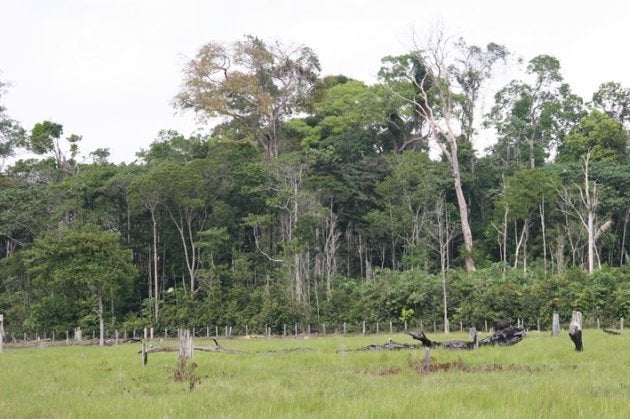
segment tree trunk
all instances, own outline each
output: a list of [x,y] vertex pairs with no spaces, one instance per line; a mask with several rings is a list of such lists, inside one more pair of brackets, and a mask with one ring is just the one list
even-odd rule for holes
[[595,212],[598,201],[596,186],[594,183],[591,191],[591,183],[589,177],[589,163],[591,155],[589,151],[584,158],[584,163],[583,167],[584,175],[584,187],[581,192],[583,204],[587,213],[586,225],[588,241],[587,245],[588,247],[588,272],[592,273],[594,269],[595,250]]
[[619,266],[623,266],[624,264],[624,258],[626,253],[625,246],[625,241],[628,223],[630,218],[630,206],[626,211],[624,219],[623,228],[622,240],[621,241],[620,249]]
[[450,238],[448,219],[446,207],[444,204],[445,200],[441,197],[436,208],[438,227],[438,241],[440,252],[441,273],[442,279],[443,301],[443,309],[444,331],[445,334],[449,333],[448,306],[447,283],[447,269],[448,271],[447,259],[448,249]]
[[572,319],[569,328],[569,335],[575,346],[575,351],[583,351],[582,332],[582,313],[579,311],[572,311]]
[[473,239],[469,219],[468,206],[463,193],[458,158],[456,139],[454,138],[448,142],[451,148],[450,153],[451,168],[458,205],[464,242],[465,253],[465,268],[467,272],[475,271],[475,266],[473,258]]
[[155,216],[155,210],[151,211],[152,227],[153,242],[152,261],[152,272],[154,289],[153,293],[154,299],[154,318],[157,323],[159,316],[159,292],[158,269],[157,244],[158,239],[157,236],[157,222]]
[[102,290],[99,290],[97,295],[98,301],[98,307],[99,331],[99,346],[104,346],[104,333],[105,335],[104,326],[104,314],[103,299],[103,295]]
[[539,207],[541,223],[542,244],[543,246],[543,268],[545,277],[547,273],[547,251],[546,236],[545,227],[546,229],[545,221],[544,200],[544,196],[541,204]]

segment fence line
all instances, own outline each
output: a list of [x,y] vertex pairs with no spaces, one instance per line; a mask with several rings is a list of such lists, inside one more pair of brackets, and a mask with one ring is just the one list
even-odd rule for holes
[[[411,324],[407,322],[397,322],[390,320],[385,322],[380,321],[342,322],[334,324],[310,322],[276,325],[275,328],[268,324],[258,326],[248,325],[208,325],[201,328],[191,328],[192,338],[228,338],[238,336],[273,336],[296,337],[308,335],[375,335],[400,333],[412,329],[438,333],[443,333],[443,323],[433,320],[427,323],[419,320]],[[86,334],[78,327],[73,330],[67,330],[63,332],[45,331],[31,333],[25,332],[21,335],[22,339],[17,338],[13,332],[5,333],[0,338],[0,342],[8,343],[13,342],[64,342],[70,344],[90,343],[90,339],[85,339],[85,334],[93,341],[98,340],[98,333],[96,329],[90,329]],[[130,335],[133,340],[141,339],[146,340],[166,339],[179,337],[178,328],[166,327],[159,329],[149,326],[141,328],[105,330],[105,338],[110,344],[128,340]],[[591,317],[584,320],[584,327],[597,329],[608,328],[624,330],[624,318],[615,319],[606,326],[599,318]],[[523,319],[517,318],[515,324],[524,327],[529,330],[543,331],[552,330],[553,319],[537,319],[535,325],[528,325],[524,323]],[[450,328],[451,332],[465,332],[469,325],[459,322],[458,327]],[[491,329],[486,319],[481,330],[488,333]]]

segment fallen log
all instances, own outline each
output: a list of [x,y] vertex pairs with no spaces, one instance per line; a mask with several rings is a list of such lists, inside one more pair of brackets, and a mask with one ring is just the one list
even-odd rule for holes
[[457,350],[462,349],[476,349],[477,345],[477,336],[476,331],[471,330],[471,334],[473,339],[472,341],[456,340],[451,340],[443,342],[439,342],[430,340],[423,332],[407,332],[412,338],[420,341],[422,346],[426,348],[434,348],[438,347],[448,349],[453,349]]
[[[197,351],[208,352],[219,352],[236,353],[241,352],[235,350],[223,348],[224,347],[210,346],[193,346],[192,349]],[[166,347],[152,345],[144,351],[147,353],[168,352],[177,352],[181,349],[177,346],[164,346]],[[141,353],[140,351],[137,353]]]
[[519,343],[526,335],[526,331],[523,327],[517,326],[509,326],[509,327],[496,331],[491,335],[483,339],[479,340],[478,344],[481,346],[488,345],[506,345],[504,346],[513,345]]
[[355,349],[347,350],[338,350],[337,353],[343,353],[353,351],[373,351],[396,350],[400,350],[417,349],[421,347],[421,345],[417,344],[399,343],[394,341],[390,338],[385,344],[381,345],[375,344],[371,344],[367,346]]
[[423,332],[407,332],[412,338],[420,341],[423,347],[434,348],[439,347],[447,349],[474,349],[479,346],[488,345],[513,345],[519,342],[525,337],[526,333],[524,328],[517,326],[510,326],[496,331],[491,335],[481,340],[477,340],[477,335],[475,330],[471,329],[471,335],[472,341],[458,340],[454,340],[439,342],[430,340]]
[[618,332],[611,330],[606,329],[602,329],[602,331],[608,334],[613,335],[622,335],[620,334],[622,333]]

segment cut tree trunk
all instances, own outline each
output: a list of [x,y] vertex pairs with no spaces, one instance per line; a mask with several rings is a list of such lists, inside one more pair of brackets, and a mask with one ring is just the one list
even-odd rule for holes
[[572,311],[572,319],[569,328],[569,336],[575,346],[575,351],[583,351],[582,332],[582,313],[579,311]]

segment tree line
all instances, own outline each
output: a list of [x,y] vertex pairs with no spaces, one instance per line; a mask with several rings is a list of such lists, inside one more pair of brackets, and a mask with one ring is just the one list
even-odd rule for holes
[[[99,148],[80,160],[80,135],[64,136],[62,123],[43,121],[27,131],[0,105],[0,308],[10,332],[65,331],[79,325],[85,328],[113,328],[237,325],[281,330],[283,324],[355,321],[439,321],[447,330],[449,321],[477,324],[489,318],[518,318],[533,324],[556,310],[566,317],[577,307],[587,315],[611,320],[628,315],[630,296],[628,249],[630,210],[630,168],[629,159],[630,89],[615,82],[603,83],[589,100],[577,96],[563,79],[559,60],[542,54],[522,63],[504,46],[492,43],[482,47],[437,34],[405,55],[383,57],[377,83],[369,84],[340,75],[322,76],[316,53],[306,46],[290,46],[249,36],[231,43],[209,42],[184,66],[181,91],[172,102],[177,109],[191,112],[212,127],[208,134],[188,136],[164,129],[133,163],[110,163],[108,148]],[[508,67],[519,76],[496,91],[492,107],[484,113],[479,101],[497,81],[496,69]],[[486,150],[475,149],[482,135],[494,138]],[[30,158],[11,159],[19,151],[29,151]]]

